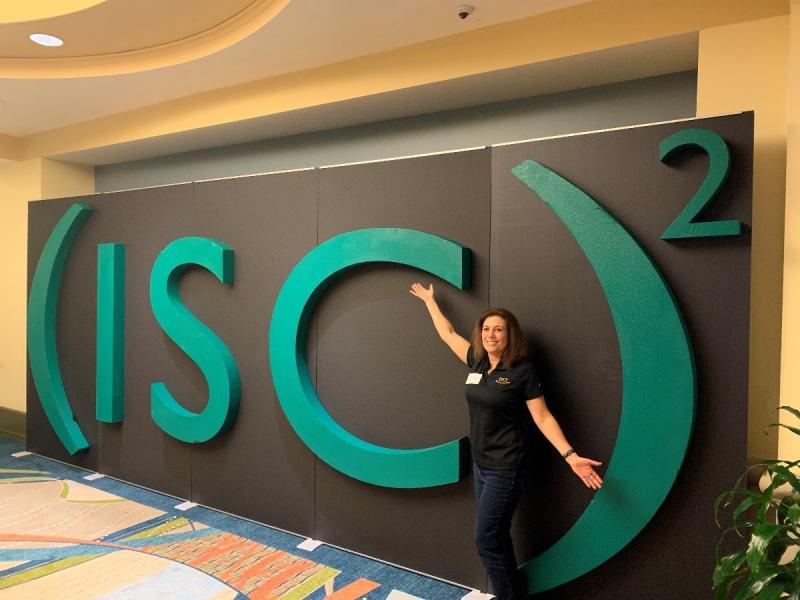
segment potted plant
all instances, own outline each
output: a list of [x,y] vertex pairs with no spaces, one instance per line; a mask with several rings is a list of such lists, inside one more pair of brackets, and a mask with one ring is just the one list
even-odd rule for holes
[[[731,522],[724,530],[717,548],[717,563],[713,577],[713,587],[716,591],[715,600],[781,599],[800,600],[800,555],[797,550],[800,545],[800,480],[793,470],[800,465],[800,460],[764,460],[748,469],[738,480],[735,488],[720,495],[715,504],[715,516],[718,526],[723,527],[720,520],[733,508],[732,513],[724,519]],[[741,548],[732,554],[721,555],[720,546],[733,533],[742,538]],[[752,469],[763,469],[762,485],[751,489],[745,484]],[[800,428],[777,423],[770,426],[785,428],[800,436]],[[800,419],[800,410],[782,405],[781,409]]]

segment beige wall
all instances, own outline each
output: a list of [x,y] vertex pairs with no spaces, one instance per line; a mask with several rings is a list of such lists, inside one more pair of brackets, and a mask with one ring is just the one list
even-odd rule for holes
[[0,280],[3,286],[3,292],[0,296],[0,340],[0,391],[0,406],[24,411],[26,390],[25,367],[26,270],[27,240],[27,204],[29,200],[41,197],[41,158],[17,163],[7,163],[0,165],[0,202],[3,217],[0,221],[0,255],[3,259],[0,263]]
[[73,165],[52,160],[39,158],[20,162],[0,162],[0,207],[3,217],[0,222],[0,279],[3,283],[3,292],[0,299],[0,406],[20,411],[25,411],[26,379],[26,349],[27,231],[27,205],[30,200],[94,193],[94,168],[80,165]]
[[[308,108],[511,68],[554,60],[666,37],[685,34],[725,25],[787,14],[788,0],[593,0],[588,2],[514,21],[302,71],[199,94],[30,135],[19,139],[12,149],[23,159],[54,155],[142,140],[268,116],[281,115]],[[550,71],[547,77],[558,81],[560,72]]]
[[42,166],[41,193],[40,199],[58,198],[91,194],[95,192],[94,179],[94,167],[47,159],[42,159]]
[[[791,45],[789,63],[790,69],[788,107],[788,142],[785,228],[782,351],[781,360],[781,404],[800,408],[800,0],[793,0],[791,10]],[[792,460],[800,458],[800,437],[782,428],[779,445],[779,457]],[[783,413],[781,421],[794,426],[800,426],[800,421]]]
[[775,457],[779,437],[774,433],[768,437],[763,432],[768,423],[776,420],[779,392],[781,314],[786,144],[788,58],[790,31],[788,15],[700,31],[698,68],[697,114],[703,116],[749,110],[755,110],[753,215],[752,234],[751,319],[748,452],[750,457]]
[[20,156],[19,147],[20,143],[19,138],[7,135],[0,134],[0,161],[9,160],[15,161],[20,160]]

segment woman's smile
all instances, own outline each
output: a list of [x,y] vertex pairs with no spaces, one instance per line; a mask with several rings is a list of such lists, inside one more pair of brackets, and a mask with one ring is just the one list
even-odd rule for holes
[[507,345],[507,325],[505,319],[497,315],[493,315],[486,318],[483,323],[482,330],[482,342],[485,350],[489,353],[497,355],[503,353]]

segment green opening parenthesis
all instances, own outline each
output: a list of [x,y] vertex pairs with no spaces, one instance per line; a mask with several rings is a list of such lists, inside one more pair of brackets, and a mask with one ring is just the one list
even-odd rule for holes
[[188,443],[206,442],[225,431],[233,424],[238,413],[241,386],[239,371],[232,354],[216,334],[196,318],[183,304],[179,295],[179,283],[184,271],[198,264],[208,270],[223,283],[230,284],[234,278],[234,252],[227,244],[206,238],[188,237],[173,241],[159,254],[152,268],[150,283],[150,297],[153,314],[164,331],[198,366],[207,380],[209,395],[206,407],[199,413],[187,410],[176,401],[163,382],[153,383],[151,387],[151,416],[160,428],[175,438]]
[[511,172],[545,202],[573,235],[592,266],[607,299],[616,328],[622,363],[623,381],[621,419],[616,443],[604,477],[604,485],[570,530],[545,552],[521,567],[530,592],[540,592],[565,583],[593,569],[617,553],[637,535],[658,510],[673,484],[685,456],[693,423],[695,399],[695,375],[690,343],[679,309],[666,282],[648,256],[621,224],[584,192],[546,167],[534,161],[524,161]]
[[68,255],[78,233],[91,214],[92,208],[85,204],[73,204],[59,221],[51,233],[41,253],[31,284],[28,307],[28,353],[33,381],[43,409],[53,429],[61,442],[71,455],[89,448],[89,443],[76,422],[64,388],[59,363],[56,341],[56,324],[58,297],[64,269]]
[[470,250],[456,243],[431,234],[405,229],[382,228],[357,230],[339,235],[316,247],[299,262],[287,278],[276,301],[269,333],[269,353],[273,382],[283,410],[298,435],[313,452],[332,467],[356,479],[379,486],[395,488],[419,488],[448,484],[459,480],[468,464],[468,458],[463,460],[466,439],[454,440],[438,446],[415,449],[394,449],[371,444],[351,434],[338,424],[321,404],[309,376],[306,358],[306,344],[308,323],[317,302],[326,287],[346,270],[365,263],[388,262],[403,264],[427,271],[463,290],[470,285]]

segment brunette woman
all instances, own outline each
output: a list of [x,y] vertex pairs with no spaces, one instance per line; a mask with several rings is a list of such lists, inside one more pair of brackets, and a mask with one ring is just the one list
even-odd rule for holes
[[527,597],[521,588],[510,532],[513,513],[524,491],[524,467],[528,445],[526,420],[530,418],[588,488],[599,489],[603,481],[593,468],[601,463],[578,455],[568,442],[555,418],[548,409],[536,371],[526,357],[526,344],[517,320],[510,311],[500,308],[489,308],[478,317],[470,342],[457,333],[436,302],[432,283],[427,289],[417,282],[411,285],[410,293],[424,302],[439,336],[458,358],[470,368],[465,384],[470,420],[470,443],[473,461],[477,509],[475,538],[477,550],[487,572],[494,594],[498,600],[515,600]]

